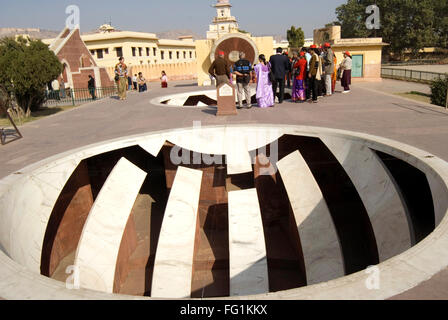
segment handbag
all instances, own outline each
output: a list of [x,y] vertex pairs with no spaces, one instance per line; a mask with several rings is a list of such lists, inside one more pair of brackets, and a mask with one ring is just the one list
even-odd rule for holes
[[269,79],[271,83],[274,83],[276,80],[276,78],[271,68],[270,63],[269,65]]
[[114,79],[116,80],[114,81],[119,81],[119,76],[117,74]]
[[337,79],[340,80],[342,79],[342,72],[343,72],[342,68],[339,68],[337,71]]
[[299,77],[301,73],[301,68],[299,67],[296,69],[295,70],[294,75],[295,77]]

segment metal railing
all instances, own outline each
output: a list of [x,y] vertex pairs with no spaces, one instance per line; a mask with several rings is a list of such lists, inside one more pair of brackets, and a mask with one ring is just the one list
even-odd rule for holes
[[116,87],[109,87],[105,88],[85,89],[70,89],[60,90],[46,91],[46,100],[43,105],[47,107],[52,106],[60,106],[73,105],[73,106],[96,100],[103,99],[117,94],[117,90]]
[[440,63],[440,61],[443,59],[416,59],[418,60],[398,61],[390,61],[383,63],[383,66],[405,66],[424,65],[434,65]]
[[382,78],[385,78],[401,80],[415,81],[420,82],[429,83],[433,81],[447,78],[448,74],[431,72],[414,70],[407,69],[381,68],[381,74]]

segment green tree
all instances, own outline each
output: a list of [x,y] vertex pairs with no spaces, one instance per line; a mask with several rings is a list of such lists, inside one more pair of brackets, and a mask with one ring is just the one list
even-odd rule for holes
[[297,28],[297,29],[293,26],[292,25],[291,29],[287,30],[287,39],[291,48],[302,48],[305,42],[305,36],[303,31],[301,27]]
[[434,0],[435,12],[436,12],[435,21],[435,32],[439,39],[438,41],[438,45],[443,48],[448,48],[448,0]]
[[348,0],[347,3],[340,6],[336,8],[336,14],[338,21],[332,24],[341,24],[341,34],[342,38],[360,38],[367,37],[371,36],[371,32],[366,28],[365,23],[367,16],[365,12],[366,8],[365,1],[352,0]]
[[32,40],[21,38],[16,39],[10,38],[5,38],[0,40],[0,85],[10,94],[14,95],[18,104],[24,111],[27,117],[31,112],[40,108],[45,99],[45,85],[57,78],[61,74],[63,67],[53,52],[43,43],[39,40]]
[[376,0],[376,3],[380,9],[381,23],[381,30],[368,30],[365,23],[369,15],[366,12],[366,8],[373,3],[371,0],[348,0],[347,3],[340,6],[336,9],[337,21],[342,27],[342,38],[351,38],[381,36],[385,42],[391,45],[385,49],[399,55],[403,54],[405,50],[410,50],[413,55],[417,55],[419,50],[427,46],[432,46],[437,45],[440,41],[440,35],[443,31],[436,32],[438,29],[437,24],[441,24],[437,18],[438,13],[436,7],[436,3],[442,6],[446,4],[446,0],[421,0],[417,1],[407,0]]

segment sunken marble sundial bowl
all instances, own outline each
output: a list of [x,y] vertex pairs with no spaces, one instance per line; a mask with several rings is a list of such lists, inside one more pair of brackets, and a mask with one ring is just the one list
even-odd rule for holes
[[149,133],[107,141],[57,155],[16,172],[0,181],[0,297],[7,299],[145,299],[153,298],[302,299],[387,299],[413,288],[448,266],[447,207],[448,164],[431,154],[402,143],[361,133],[314,127],[275,125],[233,125],[214,127],[198,127]]

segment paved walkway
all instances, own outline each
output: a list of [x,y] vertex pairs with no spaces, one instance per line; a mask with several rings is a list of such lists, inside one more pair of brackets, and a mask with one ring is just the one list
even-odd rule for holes
[[[190,82],[179,82],[167,89],[161,89],[155,84],[151,84],[148,92],[142,94],[134,93],[130,94],[128,100],[124,102],[113,99],[98,101],[22,126],[21,130],[24,138],[5,146],[0,146],[1,161],[0,178],[12,173],[28,165],[65,151],[107,140],[142,133],[173,128],[192,127],[194,121],[201,121],[203,126],[229,124],[284,124],[317,126],[362,132],[392,139],[420,148],[448,161],[448,113],[442,108],[402,98],[381,92],[381,88],[387,87],[389,82],[373,84],[354,84],[352,92],[346,95],[338,93],[332,97],[322,99],[319,104],[295,104],[288,102],[269,109],[252,108],[251,110],[240,110],[238,116],[217,118],[212,108],[171,108],[151,105],[150,100],[157,96],[203,89],[197,87]],[[448,270],[436,276],[430,284],[431,291],[426,284],[414,289],[406,297],[431,298],[448,298]]]
[[413,91],[429,94],[431,93],[430,85],[413,82],[404,81],[388,79],[384,79],[379,82],[365,82],[355,83],[355,86],[366,89],[378,91],[384,93],[394,94],[401,93],[407,93]]

